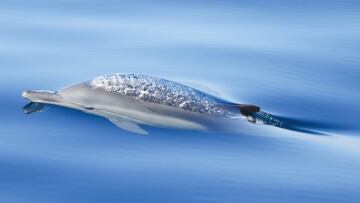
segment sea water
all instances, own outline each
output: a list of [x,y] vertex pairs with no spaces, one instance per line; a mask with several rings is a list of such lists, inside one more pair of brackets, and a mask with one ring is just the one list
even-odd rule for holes
[[[0,202],[235,202],[360,202],[360,90],[360,5],[358,1],[317,0],[313,1],[211,1],[99,1],[61,0],[55,1],[33,0],[0,0],[0,108]],[[30,89],[47,89],[58,90],[99,75],[118,72],[150,75],[186,84],[233,102],[256,104],[266,111],[304,130],[297,131],[255,124],[261,133],[245,131],[238,133],[208,133],[143,126],[151,134],[143,136],[124,131],[103,118],[60,107],[46,106],[43,112],[25,115],[21,108],[28,103],[21,96],[22,91]]]

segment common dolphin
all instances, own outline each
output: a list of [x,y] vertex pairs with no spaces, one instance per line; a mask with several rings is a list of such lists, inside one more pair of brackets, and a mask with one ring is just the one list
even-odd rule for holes
[[143,75],[130,74],[115,74],[99,76],[91,80],[85,81],[60,91],[42,90],[33,91],[33,90],[23,91],[22,96],[31,102],[23,108],[25,113],[30,113],[39,111],[47,104],[58,105],[105,117],[119,127],[125,130],[141,134],[148,134],[140,125],[148,125],[169,128],[191,129],[209,131],[215,130],[219,128],[225,129],[225,123],[231,120],[239,120],[239,118],[245,118],[250,122],[254,123],[260,112],[260,107],[249,104],[237,104],[206,93],[191,87],[175,82],[164,79]]

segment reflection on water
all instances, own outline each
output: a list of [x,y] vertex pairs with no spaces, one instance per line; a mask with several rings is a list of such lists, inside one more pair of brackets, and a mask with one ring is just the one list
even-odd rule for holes
[[[282,2],[275,0],[265,2],[241,1],[216,2],[212,1],[153,2],[77,1],[62,0],[49,2],[34,0],[24,2],[2,0],[0,17],[1,112],[0,121],[0,202],[195,202],[358,202],[360,198],[360,148],[359,127],[360,109],[359,84],[360,72],[359,65],[360,5],[355,1],[302,1]],[[140,136],[121,130],[103,118],[60,107],[46,106],[42,113],[27,115],[20,110],[27,102],[21,98],[21,92],[30,89],[61,89],[69,85],[103,74],[113,72],[145,74],[200,85],[196,88],[207,87],[232,102],[256,104],[288,124],[289,130],[263,125],[256,125],[257,131],[241,131],[237,133],[207,133],[145,127],[150,136]],[[311,134],[307,130],[320,134]]]

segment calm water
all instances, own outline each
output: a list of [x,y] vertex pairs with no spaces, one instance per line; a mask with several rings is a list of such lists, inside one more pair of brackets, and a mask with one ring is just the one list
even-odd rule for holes
[[[0,137],[0,202],[254,202],[360,202],[360,56],[360,3],[353,1],[250,1],[86,1],[0,0],[0,90],[1,94]],[[25,116],[20,109],[27,103],[20,95],[23,90],[44,88],[58,90],[74,83],[112,72],[146,74],[182,82],[218,95],[231,101],[257,104],[267,111],[286,118],[297,126],[323,134],[317,135],[258,125],[259,133],[244,132],[237,134],[215,134],[144,127],[150,132],[150,136],[141,136],[120,130],[105,119],[59,107],[47,107],[44,112]]]

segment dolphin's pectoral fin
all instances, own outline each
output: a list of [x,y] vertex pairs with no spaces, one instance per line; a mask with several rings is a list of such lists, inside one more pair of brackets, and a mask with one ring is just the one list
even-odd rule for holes
[[41,109],[42,111],[45,105],[42,103],[35,102],[31,102],[29,103],[23,107],[23,112],[27,114],[28,114],[41,111]]
[[148,132],[143,129],[136,123],[130,120],[125,119],[121,118],[113,117],[108,119],[117,126],[122,129],[128,131],[139,134],[145,135],[149,134]]

